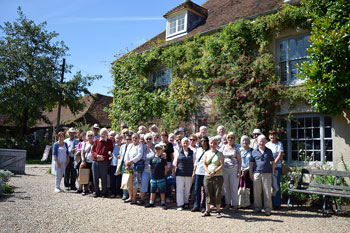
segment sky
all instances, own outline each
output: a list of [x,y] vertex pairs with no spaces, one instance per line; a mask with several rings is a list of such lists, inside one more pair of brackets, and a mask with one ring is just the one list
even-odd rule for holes
[[[129,0],[125,1],[119,0],[0,0],[0,24],[2,25],[7,21],[13,22],[18,17],[17,12],[18,6],[21,6],[23,11],[27,18],[32,20],[37,24],[47,21],[46,29],[49,31],[55,31],[60,34],[57,39],[64,41],[69,48],[69,52],[70,56],[66,57],[66,63],[73,65],[72,74],[65,74],[65,79],[72,77],[79,69],[83,75],[102,75],[102,79],[95,81],[90,89],[90,93],[98,93],[106,95],[112,95],[110,91],[113,87],[113,81],[110,72],[111,62],[115,60],[117,55],[133,49],[165,30],[166,25],[166,21],[162,16],[167,12],[183,2],[185,0]],[[197,4],[202,5],[206,0],[192,0]],[[4,35],[0,30],[0,36]]]

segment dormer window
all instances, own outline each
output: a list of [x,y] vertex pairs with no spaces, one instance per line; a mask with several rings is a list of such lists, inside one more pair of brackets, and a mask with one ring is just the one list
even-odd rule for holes
[[207,18],[208,14],[208,10],[196,4],[188,0],[166,13],[164,16],[167,20],[166,27],[166,40],[168,41],[185,35],[203,22]]
[[173,17],[168,20],[167,25],[167,38],[178,34],[186,32],[186,26],[185,22],[187,17],[187,11],[183,13]]

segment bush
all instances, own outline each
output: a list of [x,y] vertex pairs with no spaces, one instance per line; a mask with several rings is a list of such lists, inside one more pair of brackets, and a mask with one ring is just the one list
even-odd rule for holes
[[0,195],[2,195],[2,193],[13,193],[13,188],[6,183],[10,180],[9,179],[13,174],[12,172],[3,170],[0,170]]

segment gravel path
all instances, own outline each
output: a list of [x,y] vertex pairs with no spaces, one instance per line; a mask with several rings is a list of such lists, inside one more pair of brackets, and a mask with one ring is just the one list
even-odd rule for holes
[[252,214],[252,210],[242,210],[234,214],[224,213],[222,219],[217,219],[213,216],[202,218],[199,213],[192,213],[188,211],[176,211],[174,204],[166,212],[160,208],[157,202],[157,208],[150,209],[123,203],[121,199],[111,199],[93,198],[89,196],[84,197],[73,192],[66,192],[57,194],[53,192],[54,188],[55,177],[45,173],[50,166],[44,165],[26,165],[26,175],[18,175],[11,178],[10,184],[15,187],[15,193],[0,198],[0,232],[123,232],[283,232],[350,232],[350,218],[333,216],[326,218],[319,213],[296,210],[273,212],[271,216],[267,217],[262,214]]

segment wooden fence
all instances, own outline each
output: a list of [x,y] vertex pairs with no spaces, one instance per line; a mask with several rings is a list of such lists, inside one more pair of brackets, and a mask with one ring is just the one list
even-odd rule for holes
[[0,149],[0,169],[7,170],[8,170],[16,174],[25,174],[25,168],[26,154],[26,150],[3,149]]

